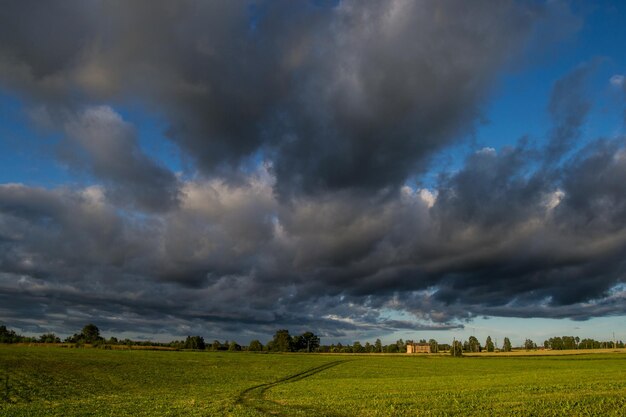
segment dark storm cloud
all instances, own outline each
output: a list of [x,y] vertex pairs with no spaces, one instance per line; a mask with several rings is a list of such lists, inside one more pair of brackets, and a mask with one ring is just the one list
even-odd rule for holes
[[61,144],[60,155],[62,161],[77,169],[84,169],[108,185],[107,190],[116,201],[136,207],[141,210],[152,211],[161,211],[173,208],[178,204],[179,185],[175,175],[165,168],[157,164],[141,151],[133,128],[108,106],[100,106],[87,108],[65,121],[63,129],[67,140]]
[[[378,220],[374,210],[380,203],[363,203],[364,208],[352,222],[347,222],[349,199],[333,198],[323,203],[313,199],[296,203],[289,211],[280,206],[271,191],[271,182],[266,173],[261,173],[235,188],[218,181],[207,183],[186,183],[180,208],[156,219],[129,217],[117,211],[101,188],[93,187],[83,190],[43,190],[15,184],[0,187],[0,234],[3,238],[0,258],[2,295],[17,299],[16,308],[3,311],[5,319],[57,317],[52,321],[73,323],[93,318],[119,329],[137,327],[146,329],[167,325],[170,332],[184,334],[183,326],[192,323],[197,328],[229,331],[233,334],[242,329],[253,329],[260,334],[267,334],[277,327],[289,326],[295,330],[313,326],[324,334],[340,337],[361,334],[376,335],[399,328],[426,329],[444,329],[449,327],[427,323],[407,323],[382,317],[378,309],[386,304],[385,298],[365,296],[358,287],[382,286],[376,277],[360,283],[358,274],[384,260],[386,251],[373,242],[385,238],[385,227],[391,224],[393,216],[405,210],[393,202],[387,202],[389,214]],[[311,219],[314,228],[301,228],[300,219],[312,212],[341,217],[330,224],[323,215]],[[347,262],[337,258],[331,250],[346,245],[352,258]],[[325,268],[336,270],[323,280],[315,280]],[[337,236],[335,228],[342,224],[347,236]],[[348,280],[332,282],[332,276],[351,276]],[[424,209],[418,201],[410,204],[424,215]],[[369,249],[361,249],[359,239],[367,239]],[[353,285],[356,295],[348,295]],[[374,256],[360,266],[368,255]],[[312,251],[317,245],[325,247]]]
[[549,113],[553,120],[554,126],[549,139],[546,156],[549,162],[559,158],[580,138],[581,128],[590,109],[591,105],[585,90],[585,82],[591,72],[597,67],[597,63],[581,66],[556,82],[553,89],[549,104]]
[[283,194],[347,188],[374,189],[400,184],[407,176],[424,169],[431,153],[449,143],[470,127],[498,71],[522,45],[534,19],[544,11],[539,7],[529,7],[513,2],[406,2],[341,2],[335,7],[320,7],[310,2],[272,1],[167,2],[82,1],[78,2],[51,2],[40,8],[28,2],[9,2],[1,16],[0,70],[7,85],[40,98],[70,103],[85,101],[143,99],[147,106],[162,113],[170,122],[169,134],[207,173],[228,172],[260,150],[272,157],[279,191]]
[[569,161],[564,168],[565,176],[563,183],[563,188],[565,192],[564,204],[558,211],[559,218],[566,222],[572,230],[580,230],[586,228],[595,236],[600,236],[622,228],[626,217],[626,160],[623,136],[614,140],[598,140],[591,143]]
[[104,199],[101,190],[95,187],[79,192],[72,192],[64,189],[52,191],[9,184],[0,186],[1,235],[7,237],[6,250],[0,256],[4,272],[37,276],[49,276],[52,271],[53,279],[62,278],[69,281],[81,279],[80,268],[86,265],[109,265],[113,266],[123,264],[125,256],[130,255],[120,243],[125,232],[123,223],[112,207],[101,204]]
[[[472,249],[462,246],[459,255],[462,260],[448,271],[434,297],[447,304],[463,303],[469,300],[486,307],[507,305],[514,300],[517,304],[516,312],[527,306],[528,314],[561,316],[566,309],[535,309],[538,303],[553,306],[571,305],[605,297],[613,287],[624,281],[625,231],[622,223],[626,194],[621,185],[624,174],[623,144],[621,138],[610,142],[602,141],[591,144],[576,154],[558,173],[532,170],[528,165],[533,159],[524,164],[515,164],[512,157],[520,152],[519,147],[497,156],[494,152],[481,153],[479,159],[488,159],[474,165],[476,156],[472,157],[464,169],[445,184],[434,208],[439,215],[452,242],[459,242],[459,236],[469,236]],[[590,314],[597,306],[591,305],[580,309],[580,315]],[[446,256],[450,257],[455,249],[446,249]]]
[[[263,169],[248,177],[247,182],[234,186],[220,180],[187,182],[182,187],[180,207],[154,219],[129,217],[120,213],[99,187],[82,190],[41,190],[18,185],[3,185],[0,194],[0,234],[2,238],[2,293],[32,300],[4,317],[69,317],[74,309],[83,313],[71,323],[99,317],[102,323],[122,331],[136,326],[148,333],[161,326],[180,336],[194,330],[235,336],[240,331],[258,338],[278,327],[315,328],[328,337],[361,338],[399,329],[445,330],[455,326],[454,322],[482,315],[584,319],[602,315],[623,314],[626,231],[623,220],[626,210],[626,192],[619,188],[626,169],[625,146],[619,140],[597,142],[577,152],[561,169],[546,171],[536,168],[544,156],[523,144],[498,153],[488,148],[471,155],[463,169],[443,180],[436,191],[403,188],[397,197],[355,196],[346,192],[299,198],[284,204],[272,192],[273,178]],[[384,310],[410,312],[416,321],[405,321],[383,315]]]
[[[495,76],[510,57],[518,53],[534,23],[552,5],[527,7],[515,2],[340,2],[337,7],[320,7],[308,2],[141,2],[95,1],[32,3],[14,1],[0,10],[0,73],[2,86],[22,95],[36,121],[62,134],[58,158],[72,169],[92,176],[97,186],[44,189],[18,184],[0,184],[0,317],[35,332],[52,329],[62,333],[74,332],[88,321],[96,321],[105,331],[216,337],[262,338],[285,326],[296,332],[312,328],[328,337],[361,339],[399,330],[448,330],[478,315],[585,318],[624,313],[624,273],[626,254],[626,160],[623,139],[602,140],[577,149],[589,105],[583,83],[591,67],[581,67],[555,83],[549,109],[553,122],[547,149],[524,142],[499,150],[485,148],[472,153],[457,171],[444,173],[431,189],[401,184],[421,172],[434,152],[470,132]],[[168,119],[170,136],[205,174],[179,178],[141,151],[134,128],[112,109],[131,100]]]
[[3,4],[0,14],[0,64],[1,84],[13,86],[40,97],[63,99],[67,98],[67,75],[79,58],[85,45],[98,21],[98,9],[93,7],[96,3],[92,1],[56,1],[43,4],[36,1],[9,0]]
[[355,4],[347,1],[337,13],[338,21],[327,32],[333,37],[312,38],[312,44],[299,47],[323,51],[319,58],[304,51],[304,59],[320,59],[325,66],[303,64],[305,68],[313,68],[299,77],[298,94],[289,100],[289,108],[305,110],[296,114],[288,110],[281,115],[285,119],[277,134],[286,134],[288,139],[279,144],[275,164],[279,190],[306,190],[348,188],[377,188],[401,183],[409,174],[423,169],[431,153],[448,143],[463,129],[469,128],[478,111],[477,104],[481,102],[492,81],[494,73],[518,46],[529,27],[529,13],[510,3],[475,3],[470,6],[465,2],[439,3],[432,8],[423,3],[402,2]]

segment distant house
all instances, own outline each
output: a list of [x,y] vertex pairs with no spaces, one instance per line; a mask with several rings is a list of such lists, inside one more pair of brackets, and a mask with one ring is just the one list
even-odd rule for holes
[[407,352],[408,354],[417,353],[430,353],[431,351],[430,344],[426,343],[407,343],[406,348],[407,346]]

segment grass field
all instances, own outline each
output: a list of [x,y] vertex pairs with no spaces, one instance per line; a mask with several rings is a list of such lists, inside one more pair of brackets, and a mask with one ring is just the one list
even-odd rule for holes
[[626,416],[626,355],[609,353],[571,356],[474,357],[456,358],[432,355],[326,355],[137,351],[112,351],[93,349],[32,348],[0,345],[0,416],[72,415],[89,416],[174,415],[197,416],[223,415],[240,416],[280,415],[287,416],[412,416],[419,415]]

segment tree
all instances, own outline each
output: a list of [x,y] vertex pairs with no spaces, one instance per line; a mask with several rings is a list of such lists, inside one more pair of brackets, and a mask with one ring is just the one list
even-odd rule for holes
[[292,341],[292,349],[296,351],[310,352],[318,349],[320,345],[320,340],[318,336],[309,331],[308,331],[300,335],[294,337]]
[[504,340],[503,345],[503,349],[501,349],[505,352],[511,352],[512,348],[511,343],[508,337],[505,337]]
[[429,343],[430,347],[430,352],[433,353],[437,353],[438,351],[438,344],[436,340],[434,339],[430,339],[428,343]]
[[359,341],[355,341],[353,344],[352,348],[352,352],[355,353],[364,353],[365,351],[365,350]]
[[100,336],[100,332],[97,326],[91,323],[84,326],[81,332],[81,338],[83,342],[91,344],[103,340]]
[[470,336],[468,341],[469,349],[470,352],[480,352],[482,349],[480,344],[478,340],[475,336]]
[[268,348],[273,351],[284,352],[288,352],[292,351],[292,345],[293,341],[289,331],[285,329],[281,329],[276,332],[274,336],[272,341],[268,343]]
[[383,349],[381,340],[377,338],[374,344],[374,351],[378,353],[382,353]]
[[[547,342],[548,346],[553,350],[560,350],[567,349],[566,345],[564,342],[564,338],[558,337],[554,337],[547,340]],[[569,345],[575,344],[575,341],[572,337],[572,340],[568,340],[568,337],[564,337]],[[545,347],[545,343],[544,341],[544,345]]]
[[53,333],[45,333],[47,334],[42,334],[39,338],[39,342],[42,343],[60,343],[60,338],[58,337]]
[[241,350],[241,346],[234,341],[231,341],[229,345],[228,351],[239,351]]
[[406,352],[406,345],[402,338],[396,341],[397,348],[397,352]]
[[397,353],[399,352],[397,344],[392,344],[385,346],[384,350],[386,354],[387,353]]
[[185,349],[204,350],[206,347],[203,337],[199,336],[187,336],[184,346]]
[[454,357],[459,357],[463,356],[463,347],[460,341],[458,341],[454,340],[450,350],[450,355]]
[[263,346],[261,342],[258,340],[253,340],[249,343],[248,350],[249,351],[254,351],[256,352],[261,351],[263,350]]
[[16,343],[20,342],[25,339],[24,338],[23,336],[17,334],[15,331],[7,329],[8,328],[4,325],[0,325],[0,343]]
[[524,346],[526,350],[532,350],[536,348],[536,344],[530,339],[526,339],[524,343]]
[[580,341],[579,346],[580,348],[585,349],[594,349],[602,347],[600,342],[590,338],[585,338]]
[[440,351],[449,351],[451,349],[451,345],[447,344],[443,343],[445,344],[438,344],[437,348],[439,352]]
[[566,350],[571,350],[576,349],[577,345],[577,342],[575,337],[571,336],[564,336],[562,337],[563,345],[563,349]]
[[487,352],[494,352],[495,349],[494,344],[490,336],[488,336],[486,340],[485,347],[487,350]]

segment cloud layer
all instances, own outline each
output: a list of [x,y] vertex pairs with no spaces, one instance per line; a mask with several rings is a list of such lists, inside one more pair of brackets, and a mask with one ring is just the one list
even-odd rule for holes
[[[624,313],[623,277],[626,255],[626,191],[620,178],[626,175],[626,150],[621,143],[599,141],[580,151],[557,173],[529,170],[534,152],[521,146],[500,152],[485,149],[471,156],[462,170],[444,180],[436,190],[428,191],[403,187],[396,197],[355,196],[345,191],[283,202],[273,192],[273,177],[263,169],[249,176],[246,182],[233,187],[222,180],[188,181],[181,186],[179,207],[167,213],[147,217],[120,212],[101,187],[45,190],[19,185],[0,186],[1,282],[3,297],[33,301],[5,315],[45,317],[56,310],[63,315],[74,309],[98,317],[111,317],[112,328],[138,325],[129,316],[151,328],[182,322],[226,331],[241,328],[270,332],[277,324],[298,327],[314,326],[330,336],[352,331],[447,327],[450,323],[478,315],[585,318]],[[418,319],[412,322],[392,321],[383,311],[409,311]]]
[[511,2],[445,2],[437,5],[400,0],[385,3],[344,1],[334,8],[307,2],[275,1],[157,2],[51,2],[41,7],[13,1],[3,13],[1,58],[0,73],[8,86],[55,105],[74,106],[85,101],[138,99],[165,115],[170,124],[169,136],[191,156],[204,173],[230,173],[260,151],[273,160],[278,192],[285,194],[354,188],[369,190],[399,185],[409,176],[424,169],[431,153],[454,141],[464,129],[470,128],[499,68],[523,45],[535,11]]
[[[427,169],[434,154],[470,134],[499,73],[513,59],[518,59],[539,20],[555,11],[515,2],[369,2],[344,1],[338,3],[277,1],[171,2],[48,2],[29,9],[29,2],[9,2],[0,14],[0,87],[17,94],[34,109],[34,120],[61,136],[56,157],[73,171],[88,175],[93,184],[44,189],[18,183],[0,186],[0,317],[30,329],[71,329],[93,319],[110,331],[179,334],[198,332],[248,337],[271,334],[279,325],[302,331],[310,327],[327,336],[376,335],[400,329],[450,329],[477,315],[584,318],[626,313],[624,272],[626,248],[626,159],[623,138],[600,140],[578,147],[589,106],[584,81],[595,65],[582,66],[555,83],[548,111],[554,123],[543,146],[520,142],[502,150],[486,148],[472,153],[459,170],[442,174],[437,185],[409,185]],[[115,110],[116,105],[135,102],[168,121],[168,136],[194,164],[194,175],[178,175],[142,151],[135,128]]]

